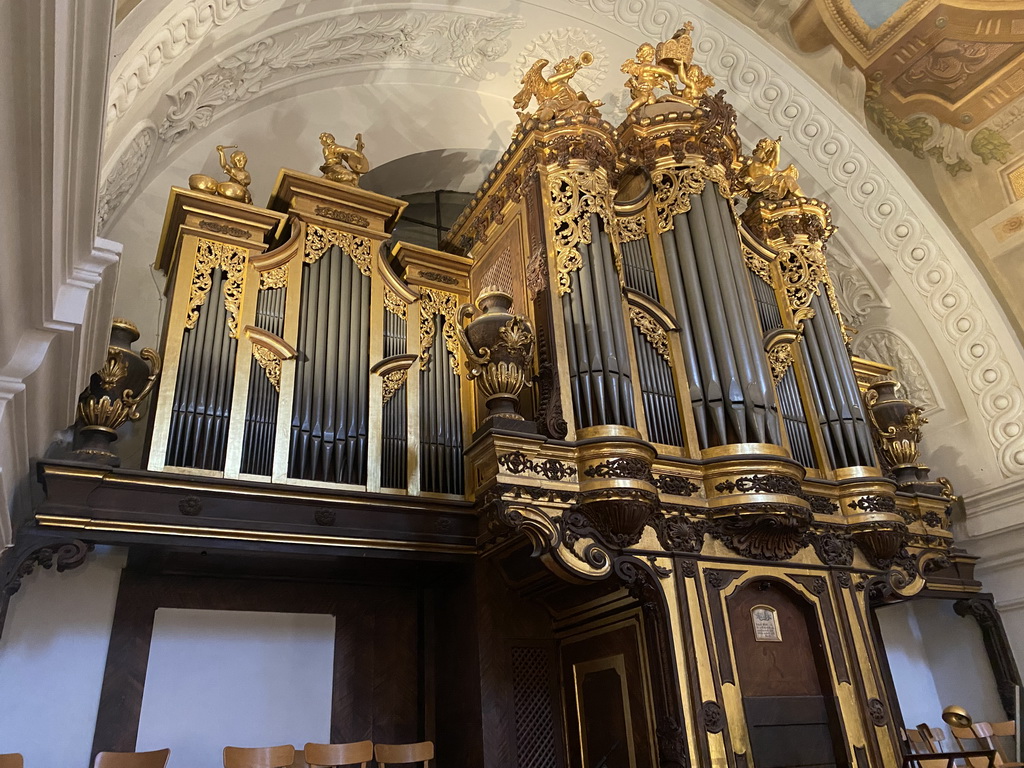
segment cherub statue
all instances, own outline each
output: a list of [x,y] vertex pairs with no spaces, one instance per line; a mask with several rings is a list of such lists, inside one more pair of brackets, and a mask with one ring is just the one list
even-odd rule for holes
[[695,105],[715,83],[714,77],[704,73],[701,67],[693,63],[694,47],[690,34],[693,29],[693,23],[688,21],[675,33],[671,39],[658,44],[655,55],[656,62],[663,67],[672,71],[675,76],[671,85],[671,93],[676,98],[666,97],[662,100],[678,100]]
[[360,176],[370,169],[369,163],[363,152],[365,145],[362,139],[361,133],[355,136],[355,149],[337,144],[334,137],[331,133],[325,132],[319,135],[325,163],[319,167],[325,179],[341,183],[358,186]]
[[653,90],[658,86],[674,90],[676,73],[674,69],[655,62],[655,47],[649,43],[643,43],[638,47],[635,59],[626,60],[619,69],[630,76],[626,84],[634,101],[626,109],[630,113],[643,106],[658,102]]
[[755,147],[751,157],[746,162],[741,171],[741,178],[753,195],[762,195],[769,200],[781,200],[788,197],[802,196],[803,193],[797,181],[799,173],[795,166],[791,164],[783,170],[778,170],[781,157],[781,135],[778,139],[762,138]]
[[[245,203],[252,203],[251,195],[248,188],[251,182],[251,176],[245,168],[247,161],[246,153],[237,149],[236,145],[216,145],[221,167],[228,176],[228,180],[218,182],[212,177],[205,174],[194,174],[189,177],[189,185],[191,189],[208,193]],[[228,158],[225,154],[225,149],[235,149]]]
[[533,64],[520,81],[523,87],[514,97],[514,104],[521,121],[525,122],[531,115],[525,111],[529,106],[532,98],[537,97],[538,109],[532,116],[540,121],[547,121],[560,117],[576,115],[600,116],[597,110],[603,103],[599,100],[589,100],[584,93],[577,91],[567,83],[581,68],[593,63],[593,55],[585,50],[579,57],[567,57],[555,65],[555,74],[549,79],[543,75],[543,70],[550,62],[546,59],[540,59]]

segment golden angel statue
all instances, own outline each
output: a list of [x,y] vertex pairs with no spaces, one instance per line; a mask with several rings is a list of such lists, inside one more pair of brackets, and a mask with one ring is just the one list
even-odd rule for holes
[[655,62],[655,47],[649,43],[643,43],[638,47],[635,59],[626,60],[621,67],[621,71],[630,76],[625,84],[629,89],[633,100],[626,110],[631,113],[644,105],[653,104],[658,100],[654,93],[655,87],[674,88],[676,75],[675,70]]
[[[235,145],[216,145],[220,164],[229,179],[219,182],[207,174],[194,174],[189,177],[189,185],[191,189],[208,193],[245,203],[252,203],[251,195],[248,188],[251,183],[251,176],[245,168],[248,156]],[[236,149],[228,156],[224,155],[226,149]]]
[[756,145],[751,157],[745,163],[741,171],[741,179],[753,195],[762,195],[769,200],[781,200],[785,198],[802,196],[803,193],[798,183],[798,169],[792,164],[781,170],[777,169],[781,159],[781,135],[778,139],[762,138]]
[[[623,63],[620,71],[631,76],[625,85],[629,88],[633,101],[627,109],[631,113],[644,106],[660,102],[678,102],[696,105],[714,83],[714,78],[704,73],[698,65],[692,63],[694,48],[690,34],[694,25],[688,21],[671,39],[659,43],[656,48],[649,43],[643,43],[637,50],[636,57]],[[655,97],[655,88],[666,88],[669,92]]]
[[336,182],[358,186],[360,176],[370,170],[370,165],[363,152],[365,147],[361,133],[355,136],[355,149],[337,144],[334,137],[331,133],[325,132],[319,135],[324,158],[324,164],[320,166],[320,170],[325,178]]
[[532,98],[537,98],[538,106],[532,117],[540,121],[549,121],[558,117],[580,115],[599,116],[597,108],[604,103],[599,100],[589,100],[585,94],[571,87],[567,82],[583,67],[593,63],[593,55],[585,50],[579,57],[567,57],[554,66],[555,74],[547,79],[543,74],[543,70],[550,62],[546,59],[539,59],[533,64],[520,81],[523,87],[514,97],[514,104],[521,121],[525,122],[531,115],[525,111],[529,106]]

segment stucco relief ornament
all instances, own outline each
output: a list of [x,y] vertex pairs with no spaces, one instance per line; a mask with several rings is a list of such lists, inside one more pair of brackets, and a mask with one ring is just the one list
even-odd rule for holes
[[[549,78],[542,73],[550,62],[546,59],[539,59],[533,64],[520,81],[523,87],[514,97],[513,103],[522,123],[532,118],[545,122],[561,117],[578,116],[601,117],[598,108],[604,103],[599,100],[590,100],[584,93],[573,88],[568,82],[580,69],[593,63],[593,54],[585,50],[578,57],[568,56],[555,65],[553,75]],[[535,97],[538,108],[532,115],[526,111]]]

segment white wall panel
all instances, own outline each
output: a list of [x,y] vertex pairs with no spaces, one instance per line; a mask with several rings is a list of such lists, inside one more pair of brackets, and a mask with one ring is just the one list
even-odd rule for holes
[[308,741],[329,742],[332,689],[335,617],[327,615],[159,608],[156,612],[139,728],[138,750],[171,747],[170,768],[219,768],[223,746],[265,746],[293,743],[299,750]]
[[24,580],[21,590],[13,596],[0,645],[0,699],[4,710],[0,718],[0,752],[23,752],[27,767],[88,768],[120,574],[125,562],[125,551],[106,549],[89,554],[82,567],[63,573],[38,569]]

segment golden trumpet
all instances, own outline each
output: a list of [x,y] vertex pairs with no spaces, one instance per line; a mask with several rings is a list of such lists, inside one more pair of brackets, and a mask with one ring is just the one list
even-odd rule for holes
[[594,59],[593,54],[589,51],[583,51],[579,57],[580,65],[587,66],[593,63]]

